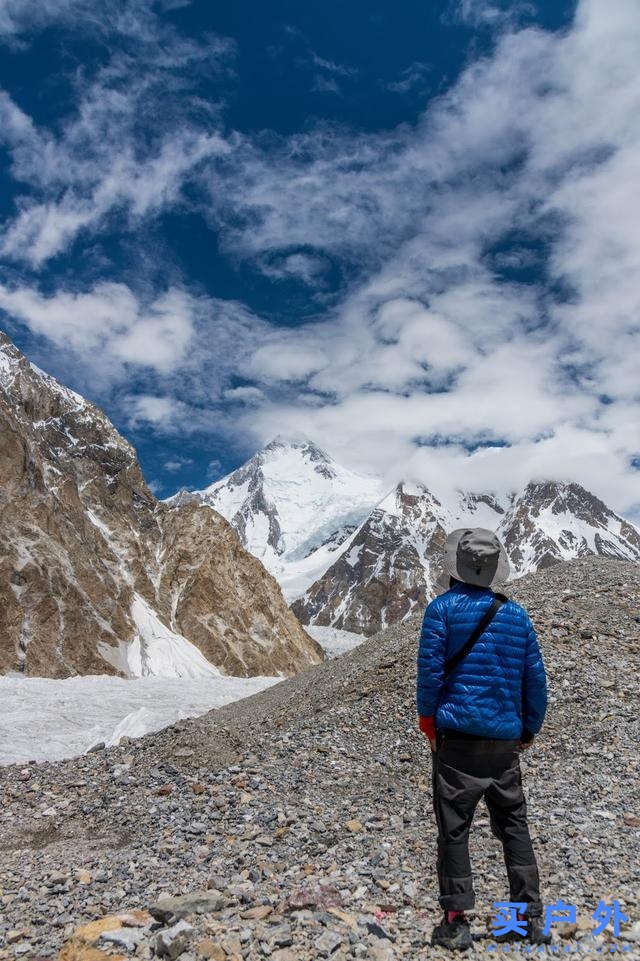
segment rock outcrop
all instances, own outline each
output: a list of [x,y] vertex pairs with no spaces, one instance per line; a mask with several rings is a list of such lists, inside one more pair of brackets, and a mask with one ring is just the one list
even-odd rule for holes
[[178,676],[223,672],[240,675],[293,673],[322,659],[321,648],[307,635],[287,606],[276,581],[243,547],[231,526],[216,512],[193,503],[173,508],[155,500],[144,480],[134,450],[100,410],[29,363],[4,334],[0,337],[0,671],[21,670],[29,674],[58,677],[79,673],[167,674]]

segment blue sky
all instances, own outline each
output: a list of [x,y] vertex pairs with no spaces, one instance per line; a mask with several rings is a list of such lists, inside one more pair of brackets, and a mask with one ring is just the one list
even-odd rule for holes
[[223,5],[189,0],[0,0],[0,323],[34,361],[100,405],[138,448],[146,476],[161,497],[181,486],[200,487],[229,470],[277,433],[306,433],[350,466],[442,485],[515,488],[534,477],[553,476],[580,481],[631,516],[638,511],[640,295],[633,277],[640,263],[639,204],[637,193],[640,15],[633,0],[541,3],[461,0],[438,4],[246,2]]

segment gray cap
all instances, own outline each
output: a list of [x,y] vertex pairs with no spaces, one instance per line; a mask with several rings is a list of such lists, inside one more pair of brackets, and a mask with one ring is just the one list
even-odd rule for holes
[[460,528],[449,534],[444,545],[444,563],[445,573],[461,581],[475,586],[492,587],[504,583],[509,575],[509,562],[505,549],[494,532],[481,528]]

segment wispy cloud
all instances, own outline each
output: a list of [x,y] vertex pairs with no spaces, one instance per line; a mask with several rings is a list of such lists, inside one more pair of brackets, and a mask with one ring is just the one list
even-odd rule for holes
[[445,14],[445,18],[461,21],[476,27],[502,28],[519,24],[524,20],[534,18],[537,8],[537,4],[524,0],[451,0]]
[[328,73],[342,77],[353,77],[357,75],[358,71],[355,67],[342,64],[320,56],[315,52],[311,50],[310,59],[312,64],[317,68]]
[[[249,143],[226,186],[225,199],[237,216],[226,225],[226,243],[240,256],[258,259],[294,243],[350,260],[360,270],[360,282],[325,323],[272,333],[245,368],[270,399],[242,425],[262,442],[278,430],[306,430],[344,457],[382,470],[391,462],[430,476],[435,471],[455,482],[487,484],[544,472],[577,477],[622,506],[636,500],[637,473],[630,468],[631,454],[639,448],[637,366],[640,349],[638,274],[640,201],[632,187],[640,150],[640,130],[633,120],[640,108],[639,41],[636,4],[626,0],[613,13],[599,0],[582,0],[572,30],[560,35],[526,28],[501,35],[494,54],[473,63],[449,92],[430,105],[418,127],[368,136],[323,128],[288,139],[269,157]],[[416,447],[416,437],[432,432],[459,437],[464,444],[435,448]],[[517,283],[503,271],[525,266],[533,257],[542,265],[534,283]],[[515,261],[501,260],[500,247],[517,232],[527,238]],[[508,447],[467,454],[476,437],[507,438]]]
[[13,261],[25,261],[35,268],[65,249],[81,230],[98,230],[107,216],[117,211],[132,223],[179,202],[183,182],[204,162],[223,155],[228,149],[217,128],[217,105],[204,103],[197,93],[197,80],[204,73],[225,72],[235,47],[230,40],[206,34],[198,41],[183,38],[155,14],[150,0],[132,0],[128,3],[108,2],[102,6],[72,0],[37,4],[22,0],[5,0],[0,9],[0,34],[13,36],[51,20],[102,34],[109,45],[119,33],[122,41],[114,46],[108,62],[90,75],[84,70],[69,77],[76,105],[55,131],[37,125],[7,93],[0,90],[0,145],[6,145],[11,159],[11,175],[25,190],[17,195],[17,213],[4,225],[0,254]]
[[[635,186],[640,147],[640,40],[636,0],[580,0],[572,28],[558,34],[520,26],[529,14],[524,6],[462,1],[455,15],[497,27],[493,52],[472,62],[451,89],[431,101],[416,124],[369,134],[327,124],[284,138],[221,133],[217,107],[186,98],[187,120],[171,109],[171,90],[182,100],[179,41],[158,45],[148,11],[135,20],[150,36],[144,80],[116,57],[94,78],[80,78],[77,113],[56,133],[38,128],[14,100],[2,99],[2,132],[11,152],[13,177],[26,186],[19,208],[4,232],[5,256],[38,265],[70,243],[79,230],[97,231],[112,211],[132,221],[179,203],[185,181],[198,188],[202,212],[217,228],[221,250],[277,281],[299,279],[315,295],[330,264],[341,263],[349,280],[327,315],[295,328],[267,324],[240,303],[202,297],[179,285],[145,296],[118,284],[44,296],[35,283],[6,283],[0,293],[2,308],[38,333],[88,359],[98,343],[115,371],[133,367],[145,382],[125,400],[132,425],[160,432],[227,432],[248,447],[283,431],[310,433],[347,463],[442,484],[501,488],[548,475],[579,479],[622,509],[637,501],[637,472],[631,464],[640,449],[637,359],[640,354],[639,234],[640,198]],[[169,89],[168,107],[143,150],[136,139],[134,118],[141,105],[158,104],[158,88]],[[205,40],[186,45],[194,64],[220,70],[230,49]],[[309,67],[338,86],[350,76],[341,65],[318,57]],[[27,6],[4,2],[5,24],[18,24]],[[417,68],[398,78],[397,84],[418,82]],[[150,328],[158,332],[150,353],[144,349]]]
[[412,90],[417,87],[422,87],[430,69],[428,65],[421,62],[414,62],[402,71],[398,80],[385,83],[386,89],[396,93],[404,94]]
[[174,474],[184,470],[184,468],[193,464],[193,459],[189,457],[175,456],[165,462],[163,466],[165,471]]
[[126,364],[154,369],[161,374],[166,374],[181,366],[194,338],[196,303],[185,291],[170,289],[148,304],[141,304],[126,284],[102,283],[89,292],[77,293],[60,291],[48,297],[29,287],[9,288],[0,284],[0,310],[29,327],[31,332],[75,353],[85,365],[94,367],[104,375],[121,376]]

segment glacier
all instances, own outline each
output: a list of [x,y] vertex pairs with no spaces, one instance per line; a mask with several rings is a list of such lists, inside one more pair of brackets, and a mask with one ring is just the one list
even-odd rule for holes
[[104,675],[77,676],[65,679],[52,679],[9,674],[0,677],[0,697],[3,707],[0,717],[0,765],[36,761],[54,761],[81,755],[100,742],[108,746],[117,744],[122,736],[138,737],[161,729],[181,719],[200,716],[212,709],[253,694],[280,681],[280,677],[258,677],[242,678],[226,676],[190,677],[147,677],[127,679]]

